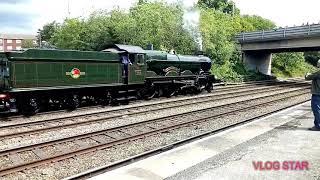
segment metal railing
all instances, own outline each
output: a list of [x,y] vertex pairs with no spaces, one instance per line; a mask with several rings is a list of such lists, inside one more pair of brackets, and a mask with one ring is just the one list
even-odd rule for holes
[[248,32],[242,33],[236,36],[236,40],[240,42],[241,43],[247,42],[262,41],[269,41],[276,40],[289,39],[298,38],[309,37],[320,36],[320,24],[314,24],[312,25],[308,25],[293,27],[280,28],[272,30],[264,31]]

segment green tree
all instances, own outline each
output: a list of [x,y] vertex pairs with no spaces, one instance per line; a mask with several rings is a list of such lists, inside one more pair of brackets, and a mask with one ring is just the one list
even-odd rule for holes
[[305,73],[309,71],[313,71],[315,68],[312,67],[306,63],[304,58],[303,53],[287,52],[289,53],[282,53],[274,54],[273,57],[272,65],[273,67],[272,72],[280,76],[289,77],[303,76]]
[[309,52],[305,52],[304,54],[305,60],[314,66],[317,66],[317,63],[320,59],[320,52],[318,51],[313,51]]
[[[37,37],[37,42],[40,42],[40,39],[41,39],[41,41],[52,42],[52,38],[54,34],[57,30],[59,28],[59,24],[55,21],[52,22],[47,24],[46,24],[41,28],[43,29],[39,29],[39,34]],[[39,36],[40,34],[41,36],[41,38]]]
[[150,43],[152,43],[156,49],[169,51],[170,49],[175,48],[177,52],[191,54],[196,48],[196,44],[189,33],[183,28],[183,9],[179,6],[174,6],[161,2],[144,2],[131,8],[129,12],[125,12],[118,9],[115,9],[110,12],[95,12],[87,19],[81,19],[77,18],[71,19],[66,19],[57,29],[51,41],[60,48],[84,50],[102,50],[107,44],[116,43],[136,45],[143,47]]
[[240,10],[236,8],[234,3],[233,1],[225,0],[199,0],[198,3],[199,6],[203,8],[207,8],[212,9],[223,12],[224,13],[232,14],[234,10],[235,12],[235,14],[240,14]]
[[88,34],[86,32],[85,22],[76,18],[71,18],[73,19],[66,19],[62,25],[57,29],[52,38],[52,42],[58,47],[64,49],[72,49],[83,50],[87,50],[91,49],[90,45],[86,42],[87,38],[86,40]]
[[138,0],[138,5],[141,5],[147,2],[147,0]]
[[22,41],[22,43],[21,47],[24,49],[31,48],[35,48],[35,46],[32,39],[26,39]]
[[196,48],[196,44],[193,39],[191,35],[183,27],[183,16],[184,12],[180,6],[172,6],[162,2],[155,2],[151,3],[146,3],[142,5],[134,7],[130,11],[130,16],[134,19],[135,25],[133,35],[134,38],[131,38],[130,42],[139,45],[143,47],[150,43],[152,43],[156,49],[164,50],[168,51],[173,48],[180,53],[186,53],[188,54],[193,53]]
[[[43,27],[43,39],[60,48],[66,49],[89,50],[103,50],[106,46],[114,43],[136,45],[144,47],[148,44],[152,43],[155,49],[167,51],[174,49],[179,53],[184,54],[193,54],[197,46],[193,32],[184,29],[185,25],[183,20],[184,12],[182,6],[178,3],[174,5],[156,0],[141,0],[127,11],[116,8],[111,11],[96,11],[87,18],[76,18],[66,19],[61,25],[54,22]],[[269,30],[275,28],[275,24],[271,21],[258,16],[241,16],[237,7],[234,16],[230,16],[231,12],[229,8],[233,8],[233,2],[226,0],[199,0],[198,4],[201,13],[200,20],[200,29],[203,40],[203,47],[206,54],[215,62],[212,71],[221,78],[228,80],[241,80],[245,76],[249,74],[244,67],[241,60],[241,53],[235,40],[235,35],[244,32],[262,30]],[[284,54],[275,55],[273,64],[274,66],[273,72],[285,74],[291,76],[307,71],[309,67],[304,61],[300,53],[286,53]],[[305,53],[306,57],[315,59],[318,57]]]
[[244,22],[249,24],[245,24],[245,26],[249,26],[252,25],[254,31],[255,30],[259,30],[257,31],[264,30],[270,30],[276,27],[275,23],[267,19],[263,18],[259,16],[253,15],[254,16],[245,15],[242,17],[243,21]]
[[215,63],[221,64],[221,65],[225,63],[230,60],[232,56],[235,51],[235,44],[233,40],[234,31],[232,26],[233,24],[229,17],[222,13],[217,11],[206,10],[202,10],[201,15],[201,30],[204,41],[204,47],[205,51],[211,58],[215,60]]

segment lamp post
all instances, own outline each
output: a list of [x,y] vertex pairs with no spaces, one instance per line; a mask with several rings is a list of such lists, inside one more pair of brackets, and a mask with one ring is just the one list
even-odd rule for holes
[[4,49],[4,37],[2,37],[0,36],[1,43],[2,49],[3,50],[0,50],[1,51],[4,51],[5,47]]
[[235,3],[236,2],[232,1],[232,14],[233,18],[235,14]]
[[38,34],[39,40],[38,38],[39,44],[39,48],[42,48],[42,44],[41,35],[41,31],[42,30],[38,29]]

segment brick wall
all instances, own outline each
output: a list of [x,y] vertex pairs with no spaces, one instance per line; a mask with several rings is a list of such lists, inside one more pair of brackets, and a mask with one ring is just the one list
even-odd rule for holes
[[22,44],[24,40],[31,40],[35,41],[35,36],[28,35],[22,36],[24,35],[16,35],[18,36],[12,35],[2,35],[2,38],[0,35],[0,51],[6,51],[21,50],[22,48]]

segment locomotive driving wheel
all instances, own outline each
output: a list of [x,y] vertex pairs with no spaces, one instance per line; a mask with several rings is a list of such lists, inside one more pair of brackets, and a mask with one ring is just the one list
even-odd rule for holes
[[172,84],[172,86],[168,85],[169,86],[164,87],[163,92],[164,95],[169,98],[175,95],[176,95],[177,91],[176,86],[175,88]]
[[70,110],[74,110],[78,108],[80,106],[80,102],[79,97],[78,95],[71,95],[71,96],[67,98],[67,104],[66,104],[68,109]]
[[152,84],[147,86],[146,86],[140,90],[138,92],[138,98],[141,99],[149,100],[153,98],[157,95],[157,91],[154,85]]
[[100,103],[102,106],[106,106],[110,104],[111,96],[110,92],[108,92],[103,95],[102,96],[100,99]]
[[213,89],[213,84],[209,82],[209,84],[208,82],[205,88],[205,90],[209,93],[211,93]]
[[35,98],[27,98],[24,103],[23,108],[22,110],[24,115],[30,116],[34,115],[38,113],[40,109],[38,104],[38,100]]

